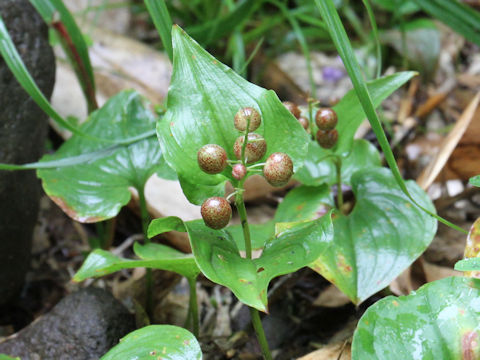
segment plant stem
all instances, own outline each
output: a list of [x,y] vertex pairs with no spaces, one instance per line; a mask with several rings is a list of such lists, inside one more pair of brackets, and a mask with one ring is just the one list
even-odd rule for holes
[[[240,218],[244,236],[246,255],[247,259],[252,259],[251,239],[249,227],[246,210],[244,202],[243,193],[244,189],[243,188],[244,178],[239,183],[237,190],[236,199],[236,206],[239,213]],[[259,313],[257,309],[250,307],[250,311],[251,315],[252,323],[258,339],[265,360],[272,360],[272,357],[268,345],[263,327],[261,322]]]
[[336,157],[335,162],[336,167],[337,183],[337,206],[340,211],[342,211],[343,205],[343,197],[342,184],[341,169],[342,165],[342,161],[340,157]]
[[199,326],[198,305],[197,301],[196,282],[196,278],[187,278],[187,279],[189,283],[190,292],[189,307],[188,311],[189,313],[189,317],[193,318],[193,332],[196,338],[197,337],[199,336]]
[[252,323],[257,335],[257,338],[260,344],[262,351],[265,360],[272,360],[272,357],[269,348],[268,344],[262,324],[258,310],[254,309],[255,308],[250,308],[250,311]]
[[[145,243],[148,244],[150,243],[147,233],[148,227],[150,220],[150,216],[147,209],[146,201],[144,192],[142,188],[138,187],[139,200],[141,215],[142,223],[142,227],[144,235]],[[146,272],[146,311],[148,315],[152,319],[153,317],[153,286],[152,269],[147,267]]]
[[252,257],[251,240],[249,227],[246,210],[244,202],[243,193],[243,184],[244,180],[242,179],[237,190],[235,203],[240,216],[243,232],[245,244],[246,258],[251,259]]

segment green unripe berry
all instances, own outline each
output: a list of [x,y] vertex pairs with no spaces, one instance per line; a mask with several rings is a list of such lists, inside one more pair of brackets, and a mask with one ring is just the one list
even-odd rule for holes
[[[258,134],[254,133],[249,133],[247,143],[245,149],[245,160],[247,164],[256,162],[260,159],[265,155],[267,146],[264,138]],[[234,152],[237,159],[241,159],[242,153],[242,149],[244,141],[244,136],[242,135],[235,140],[234,147]]]
[[282,102],[282,103],[288,111],[289,110],[297,119],[299,118],[301,113],[299,108],[298,107],[295,103],[288,101],[284,101],[286,102]]
[[319,129],[322,130],[331,130],[335,128],[337,124],[338,120],[336,112],[333,109],[329,108],[320,108],[317,112],[315,118],[316,123]]
[[247,171],[246,167],[242,164],[235,164],[232,169],[232,175],[235,179],[240,180],[244,178],[247,172]]
[[247,128],[248,120],[250,120],[248,132],[254,131],[260,126],[261,122],[261,116],[257,110],[251,107],[246,107],[239,110],[236,114],[234,118],[234,125],[237,130],[244,132]]
[[336,143],[338,138],[338,131],[335,129],[331,130],[318,130],[316,135],[316,139],[320,146],[324,148],[329,149],[333,147]]
[[293,174],[293,163],[291,159],[287,154],[283,153],[273,153],[267,158],[266,163],[263,169],[263,173],[265,178],[272,186],[276,187],[280,187],[287,184]]
[[197,154],[197,160],[200,168],[205,172],[209,174],[217,174],[223,171],[227,165],[227,154],[225,150],[221,146],[214,144],[207,144],[200,149]]
[[213,229],[221,229],[225,227],[229,222],[232,216],[232,209],[228,201],[223,198],[219,197],[211,197],[204,201],[201,207],[201,214],[204,221],[207,226]]
[[309,122],[307,118],[303,117],[299,117],[298,120],[302,126],[305,130],[308,130],[309,126]]

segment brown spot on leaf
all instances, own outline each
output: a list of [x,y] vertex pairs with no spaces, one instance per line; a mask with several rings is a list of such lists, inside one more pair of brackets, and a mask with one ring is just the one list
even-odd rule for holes
[[101,221],[106,219],[106,217],[98,216],[94,216],[90,217],[86,216],[81,216],[66,203],[62,198],[55,196],[49,196],[53,202],[54,202],[70,217],[79,222],[84,223],[93,223]]
[[477,348],[478,344],[477,340],[478,334],[474,331],[468,331],[462,335],[462,360],[476,360],[477,358],[475,354],[475,348]]

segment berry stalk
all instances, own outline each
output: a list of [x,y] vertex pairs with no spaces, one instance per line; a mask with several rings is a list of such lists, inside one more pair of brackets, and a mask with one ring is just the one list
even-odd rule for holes
[[[252,258],[251,239],[248,220],[243,196],[244,188],[243,189],[244,179],[242,179],[239,183],[237,190],[235,203],[240,217],[244,237],[246,253],[246,258],[251,259]],[[258,310],[254,308],[250,307],[251,318],[253,326],[255,331],[265,360],[272,360],[272,358],[267,341]]]
[[[146,244],[150,244],[150,240],[147,234],[147,231],[150,220],[150,216],[147,209],[146,201],[144,191],[138,186],[139,201],[141,214],[142,223],[142,227],[144,235],[144,239]],[[153,286],[152,269],[147,267],[146,272],[146,311],[149,317],[152,319],[153,313]]]
[[343,213],[343,197],[342,184],[341,173],[342,161],[340,156],[337,156],[335,159],[336,172],[337,178],[337,206],[339,210]]
[[189,300],[188,317],[192,317],[193,321],[193,330],[194,336],[198,338],[199,334],[199,324],[198,305],[197,301],[196,282],[196,278],[187,278],[189,285],[190,292],[189,296]]

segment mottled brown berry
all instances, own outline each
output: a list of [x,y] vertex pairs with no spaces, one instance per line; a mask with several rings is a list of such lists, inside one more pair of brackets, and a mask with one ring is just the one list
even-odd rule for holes
[[309,126],[309,122],[307,118],[305,117],[299,117],[298,120],[302,126],[305,130],[308,130]]
[[227,200],[223,198],[219,197],[211,197],[204,201],[201,207],[201,214],[204,221],[207,226],[213,229],[221,229],[225,227],[229,222],[231,218],[232,214],[232,210],[231,206]]
[[[245,150],[245,159],[247,164],[253,163],[257,161],[263,157],[266,152],[267,145],[264,138],[258,134],[254,133],[248,133],[248,141]],[[235,140],[234,147],[234,152],[237,159],[241,159],[243,143],[244,143],[244,136],[242,135]]]
[[263,169],[263,173],[265,178],[271,185],[275,187],[279,187],[287,184],[293,174],[293,163],[290,157],[286,154],[277,152],[272,154],[267,158],[266,163]]
[[246,167],[242,164],[235,164],[232,169],[232,175],[235,179],[240,180],[244,178],[247,172],[247,171]]
[[197,160],[200,168],[205,172],[209,174],[217,174],[223,171],[227,165],[227,154],[225,150],[221,146],[214,144],[207,144],[200,149],[197,154]]
[[324,148],[329,149],[333,147],[336,143],[338,138],[338,131],[335,129],[331,130],[318,130],[316,135],[317,143]]
[[239,110],[236,114],[234,118],[234,125],[236,129],[243,132],[247,129],[248,119],[250,119],[249,129],[248,130],[249,132],[254,131],[260,126],[261,122],[261,116],[257,110],[251,107],[246,107]]
[[299,108],[298,107],[295,103],[288,101],[286,101],[282,103],[288,111],[289,110],[297,119],[299,118],[301,113]]
[[315,117],[316,123],[319,129],[322,130],[331,130],[335,128],[337,124],[338,120],[336,112],[333,109],[329,108],[320,108],[317,112]]

